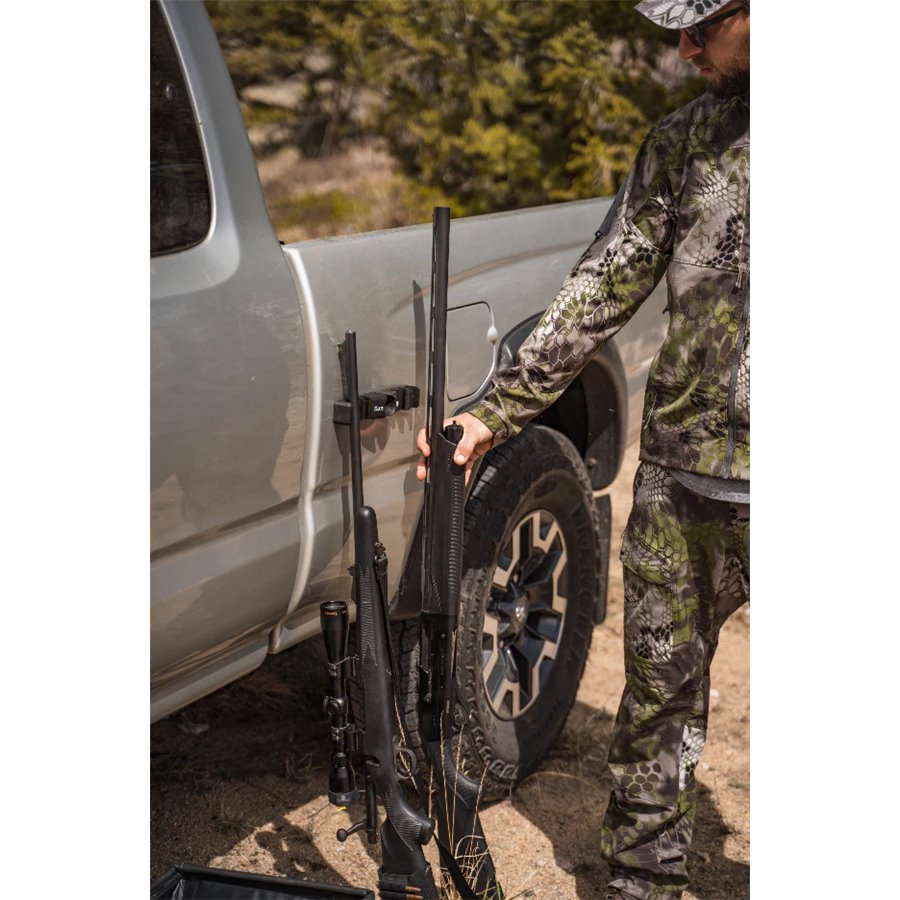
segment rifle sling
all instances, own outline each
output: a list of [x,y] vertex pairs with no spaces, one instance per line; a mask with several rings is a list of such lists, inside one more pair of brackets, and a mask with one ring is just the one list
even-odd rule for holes
[[472,889],[461,870],[453,854],[438,838],[436,833],[433,838],[437,846],[442,865],[448,872],[461,900],[478,900],[477,896]]
[[408,746],[404,724],[400,712],[401,706],[398,691],[400,687],[400,674],[396,660],[390,626],[389,609],[387,598],[387,566],[388,562],[384,546],[379,542],[376,546],[376,555],[374,561],[374,569],[380,602],[383,610],[385,626],[385,634],[388,657],[388,663],[391,674],[392,690],[395,717],[403,745]]

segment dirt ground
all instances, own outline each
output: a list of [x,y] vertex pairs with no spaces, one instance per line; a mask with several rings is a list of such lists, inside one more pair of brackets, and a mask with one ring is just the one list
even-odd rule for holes
[[[274,656],[255,674],[154,725],[151,730],[151,877],[157,877],[175,863],[184,862],[371,888],[376,886],[378,858],[358,834],[340,845],[334,831],[352,822],[349,813],[336,811],[327,801],[328,731],[320,711],[324,680],[320,655],[306,646]],[[607,873],[598,851],[598,837],[608,795],[604,764],[607,742],[623,685],[622,617],[623,595],[617,544],[631,505],[631,483],[637,463],[637,445],[628,449],[622,472],[612,487],[613,541],[607,621],[595,629],[591,652],[578,697],[557,745],[540,770],[525,780],[509,797],[482,810],[482,821],[508,898],[601,898]],[[698,769],[700,796],[691,863],[692,887],[685,900],[738,900],[749,896],[749,611],[746,607],[733,616],[723,630],[712,670],[713,693],[707,747]]]

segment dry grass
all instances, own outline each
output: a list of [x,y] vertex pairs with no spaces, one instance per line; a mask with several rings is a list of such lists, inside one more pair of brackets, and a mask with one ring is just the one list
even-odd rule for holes
[[366,232],[428,221],[430,208],[396,169],[392,158],[378,141],[373,141],[321,159],[306,159],[293,147],[286,147],[258,159],[258,168],[270,217],[278,238],[287,243],[309,239]]

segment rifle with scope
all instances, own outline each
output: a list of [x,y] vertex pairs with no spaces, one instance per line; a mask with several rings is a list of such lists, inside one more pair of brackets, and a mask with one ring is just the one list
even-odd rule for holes
[[[387,556],[378,536],[376,512],[364,503],[360,438],[360,415],[355,332],[346,332],[342,353],[349,394],[350,456],[354,538],[353,595],[357,616],[357,658],[348,659],[349,613],[346,601],[333,601],[321,605],[320,612],[331,686],[324,706],[331,719],[332,762],[329,780],[329,801],[336,805],[349,807],[356,797],[354,761],[364,769],[366,818],[336,835],[340,841],[364,829],[370,845],[382,841],[382,864],[379,870],[379,892],[382,900],[439,900],[434,878],[422,849],[434,834],[435,822],[409,802],[402,782],[415,768],[414,756],[401,738],[395,698],[396,679],[388,629],[387,604]],[[349,704],[347,680],[354,672],[363,689],[364,731],[358,728]],[[384,806],[387,818],[378,826],[378,802]]]

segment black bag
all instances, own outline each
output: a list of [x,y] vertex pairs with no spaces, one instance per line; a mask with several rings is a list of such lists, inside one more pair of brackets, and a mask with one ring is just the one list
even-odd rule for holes
[[296,900],[339,900],[343,898],[358,898],[362,900],[376,900],[374,892],[362,889],[334,886],[290,878],[254,874],[185,864],[175,866],[150,885],[150,900]]

